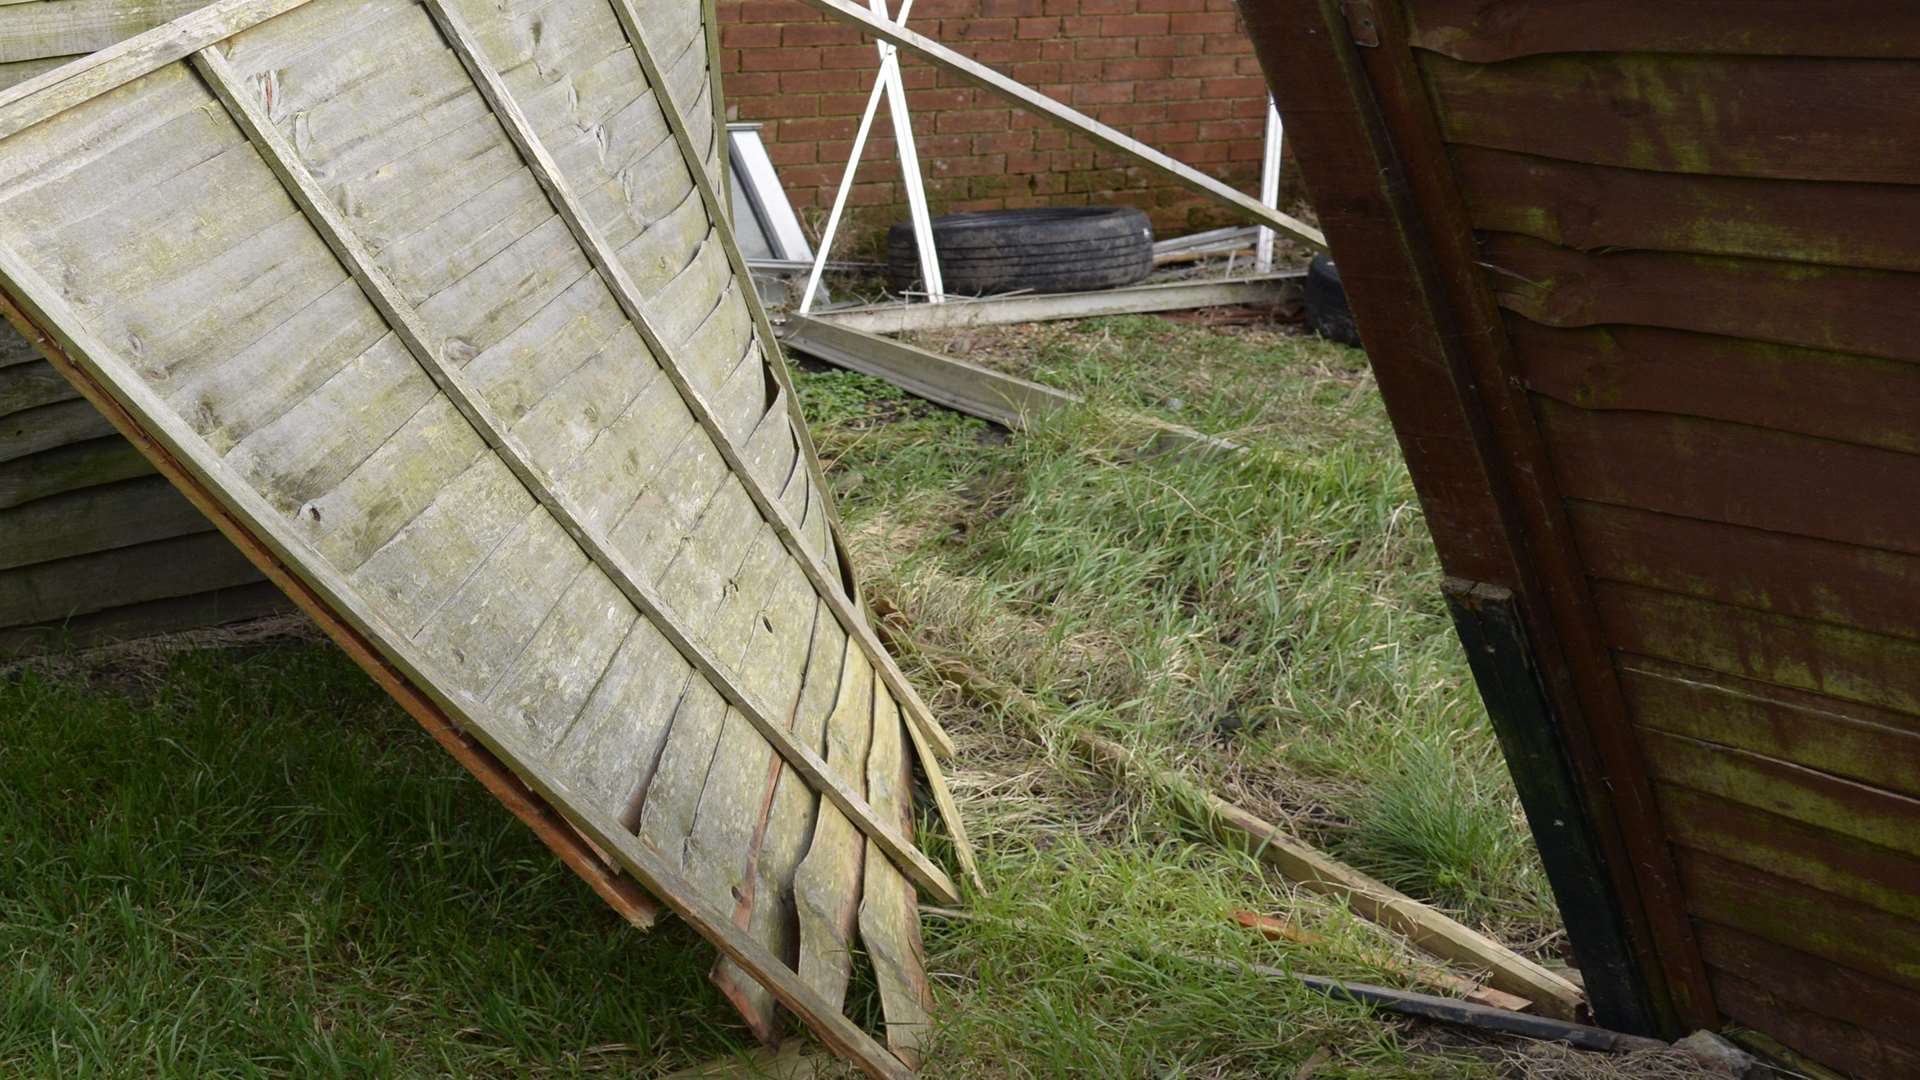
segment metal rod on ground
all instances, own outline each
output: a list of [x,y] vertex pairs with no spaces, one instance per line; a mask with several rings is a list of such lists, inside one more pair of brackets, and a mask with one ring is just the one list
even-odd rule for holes
[[[1270,207],[1278,208],[1284,140],[1284,134],[1281,117],[1273,100],[1269,97],[1266,121],[1264,152],[1260,195],[1262,203]],[[1264,274],[1272,271],[1275,234],[1271,228],[1263,225],[1258,227],[1256,243],[1256,271]]]
[[[1512,1011],[1451,998],[1316,975],[1294,973],[1273,967],[1142,947],[1150,956],[1223,970],[1247,971],[1266,978],[1292,981],[1331,998],[1370,1006],[1410,1016],[1524,1038],[1565,1043],[1579,1049],[1609,1054],[1671,1049],[1665,1042],[1578,1023]],[[962,922],[995,922],[1036,933],[1043,932],[1015,920],[921,904],[921,914]],[[1082,949],[1092,953],[1094,945],[1085,935],[1067,934]]]

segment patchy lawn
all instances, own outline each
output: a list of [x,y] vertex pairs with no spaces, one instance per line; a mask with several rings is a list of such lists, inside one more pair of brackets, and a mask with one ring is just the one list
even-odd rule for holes
[[[1360,354],[1286,332],[1119,318],[921,339],[1089,396],[1091,407],[1015,437],[848,373],[802,371],[797,378],[873,600],[906,647],[905,662],[960,742],[952,779],[980,848],[988,889],[965,918],[929,917],[925,928],[942,1024],[927,1072],[932,1077],[1427,1077],[1684,1075],[1669,1059],[1615,1063],[1382,1020],[1209,957],[1402,985],[1406,945],[1191,831],[1175,805],[1113,784],[1072,754],[1071,735],[1096,730],[1193,777],[1550,964],[1564,941],[1531,844],[1439,597],[1437,569],[1403,465]],[[27,1076],[648,1076],[744,1046],[748,1037],[704,978],[713,953],[673,921],[644,937],[625,927],[330,646],[302,639],[96,669],[69,666],[0,680],[0,1073]],[[1137,409],[1242,441],[1244,454],[1147,456],[1114,410]],[[1011,712],[932,675],[955,664],[1033,696],[1037,710]],[[1310,945],[1260,941],[1230,921],[1236,908],[1284,915],[1318,936]],[[854,1013],[877,1023],[871,988],[855,985]]]

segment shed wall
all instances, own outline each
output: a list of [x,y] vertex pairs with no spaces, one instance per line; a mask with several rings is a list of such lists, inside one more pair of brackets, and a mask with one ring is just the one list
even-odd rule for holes
[[288,609],[287,603],[206,520],[79,396],[11,327],[0,322],[0,658],[218,624]]

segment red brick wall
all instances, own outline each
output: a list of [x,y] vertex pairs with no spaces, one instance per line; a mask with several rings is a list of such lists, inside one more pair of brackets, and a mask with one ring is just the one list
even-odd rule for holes
[[[1232,185],[1257,194],[1267,92],[1231,0],[915,0],[908,25]],[[903,72],[923,174],[935,212],[1096,202],[1136,206],[1149,211],[1160,236],[1238,222],[1215,205],[1140,167],[903,53]],[[724,82],[731,120],[762,121],[771,156],[800,218],[816,232],[825,220],[876,70],[875,48],[856,29],[830,20],[795,0],[718,0]],[[891,129],[883,104],[849,200],[849,221],[836,255],[871,252],[879,230],[907,215]]]

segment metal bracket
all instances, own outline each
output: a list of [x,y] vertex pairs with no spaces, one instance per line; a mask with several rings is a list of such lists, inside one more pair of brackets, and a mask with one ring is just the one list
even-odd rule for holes
[[1372,48],[1380,46],[1380,37],[1377,16],[1371,0],[1344,0],[1342,7],[1352,41],[1358,46]]

